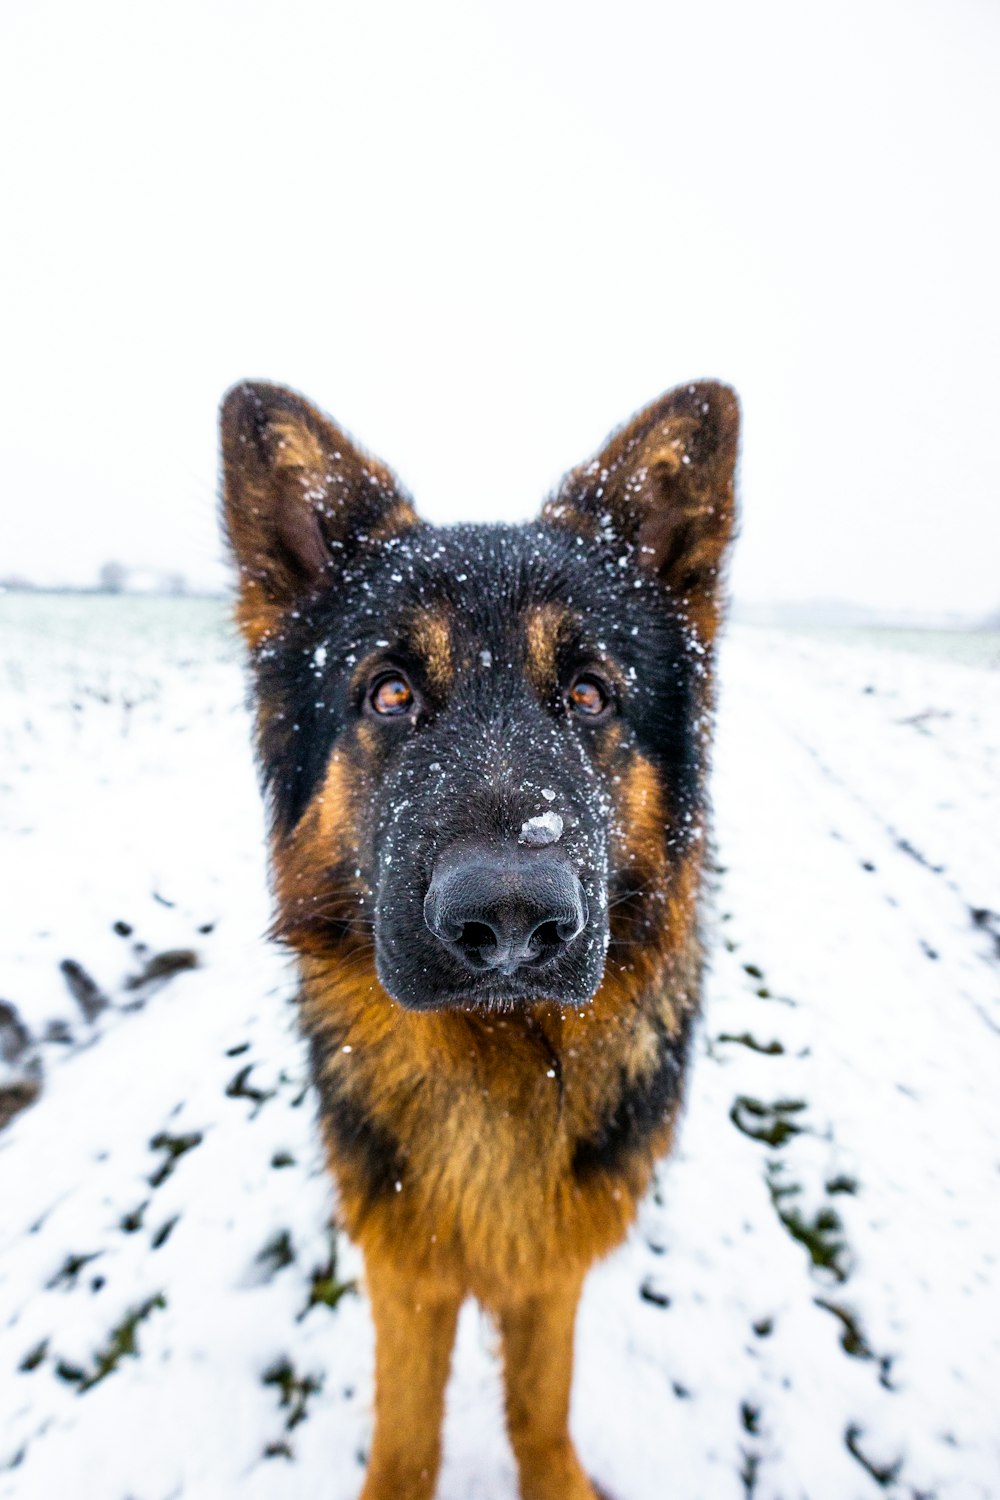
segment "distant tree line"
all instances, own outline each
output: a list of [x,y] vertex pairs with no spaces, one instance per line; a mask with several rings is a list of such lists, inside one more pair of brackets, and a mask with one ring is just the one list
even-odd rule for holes
[[115,560],[103,562],[98,571],[95,585],[51,585],[38,582],[19,574],[0,575],[0,590],[15,592],[50,591],[58,592],[120,594],[129,592],[179,596],[190,593],[188,582],[183,572],[144,567],[130,567]]
[[130,568],[116,560],[109,560],[102,564],[98,574],[98,588],[101,592],[115,594],[132,591],[163,593],[170,595],[182,595],[188,592],[187,582],[183,573],[176,571],[163,571],[146,568]]

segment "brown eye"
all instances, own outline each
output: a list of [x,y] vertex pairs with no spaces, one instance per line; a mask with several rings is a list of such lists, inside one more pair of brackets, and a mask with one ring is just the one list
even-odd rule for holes
[[401,716],[409,713],[414,703],[414,694],[408,682],[401,674],[393,673],[377,679],[370,689],[368,701],[372,711],[381,716]]
[[610,709],[612,700],[609,692],[599,680],[592,676],[582,675],[575,680],[569,691],[567,698],[570,708],[575,712],[587,718],[600,718]]

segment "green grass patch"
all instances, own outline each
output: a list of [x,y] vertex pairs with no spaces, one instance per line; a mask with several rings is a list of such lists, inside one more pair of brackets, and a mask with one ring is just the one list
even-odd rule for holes
[[309,1375],[299,1376],[288,1358],[277,1361],[266,1370],[262,1378],[264,1385],[275,1387],[280,1393],[279,1407],[286,1412],[285,1427],[290,1432],[306,1418],[308,1400],[322,1390],[322,1379]]
[[357,1283],[352,1279],[344,1280],[339,1277],[337,1265],[337,1240],[336,1231],[331,1229],[329,1233],[329,1255],[325,1263],[313,1271],[307,1303],[298,1316],[297,1321],[302,1321],[314,1307],[321,1305],[334,1311],[344,1296],[357,1292]]
[[99,1251],[86,1254],[72,1254],[68,1255],[60,1268],[47,1284],[47,1289],[56,1289],[62,1287],[69,1289],[75,1288],[80,1273],[86,1266],[101,1256],[103,1252]]
[[277,1091],[260,1089],[250,1082],[250,1077],[256,1064],[251,1063],[243,1066],[230,1081],[225,1090],[226,1097],[237,1099],[247,1099],[255,1105],[251,1115],[252,1119],[264,1104],[275,1095]]
[[181,1157],[201,1143],[203,1136],[201,1132],[196,1131],[181,1135],[173,1135],[162,1131],[150,1140],[150,1149],[163,1151],[166,1155],[160,1165],[148,1179],[151,1186],[158,1187],[172,1174],[177,1162]]
[[43,1361],[48,1350],[48,1342],[46,1338],[28,1352],[21,1361],[18,1368],[21,1372],[28,1373],[36,1369]]
[[783,1147],[789,1139],[803,1131],[804,1127],[795,1123],[794,1117],[806,1109],[805,1100],[778,1100],[768,1104],[746,1095],[740,1095],[735,1099],[730,1111],[730,1118],[739,1130],[750,1138],[775,1148]]
[[727,1043],[740,1044],[759,1054],[773,1056],[782,1055],[785,1049],[781,1043],[775,1039],[768,1043],[760,1043],[749,1031],[737,1034],[731,1033],[721,1033],[716,1040],[720,1043]]
[[848,1273],[848,1252],[841,1221],[835,1210],[824,1204],[810,1219],[802,1210],[797,1200],[803,1192],[801,1185],[782,1181],[784,1163],[772,1161],[767,1164],[766,1179],[769,1192],[780,1221],[794,1240],[805,1248],[814,1267],[831,1273],[838,1282],[844,1282]]
[[154,1311],[166,1309],[166,1299],[162,1293],[156,1293],[138,1306],[129,1310],[119,1325],[111,1330],[106,1346],[95,1353],[93,1366],[87,1370],[64,1359],[57,1361],[56,1372],[61,1379],[77,1386],[79,1394],[83,1394],[101,1382],[117,1368],[124,1357],[138,1358],[137,1331],[140,1325],[149,1318]]

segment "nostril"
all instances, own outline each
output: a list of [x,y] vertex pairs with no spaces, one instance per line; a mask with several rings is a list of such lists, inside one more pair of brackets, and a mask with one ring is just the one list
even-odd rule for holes
[[[562,929],[567,925],[554,920],[547,920],[535,927],[531,933],[529,941],[531,945],[543,949],[552,949],[560,946],[569,939],[563,937]],[[574,936],[576,929],[571,929]]]
[[492,927],[482,922],[476,921],[466,921],[463,926],[460,933],[456,934],[456,940],[464,949],[471,950],[489,949],[497,946],[497,935]]

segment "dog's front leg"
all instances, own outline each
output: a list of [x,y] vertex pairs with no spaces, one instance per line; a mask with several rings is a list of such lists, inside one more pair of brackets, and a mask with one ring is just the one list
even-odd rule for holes
[[366,1276],[376,1334],[375,1425],[368,1469],[360,1500],[432,1500],[440,1461],[444,1396],[462,1296],[429,1283],[407,1280],[399,1270],[369,1263]]
[[504,1368],[508,1430],[519,1468],[522,1500],[596,1500],[596,1493],[580,1465],[567,1429],[573,1360],[574,1323],[583,1278],[574,1277],[541,1293],[499,1306],[497,1313],[504,1349]]

